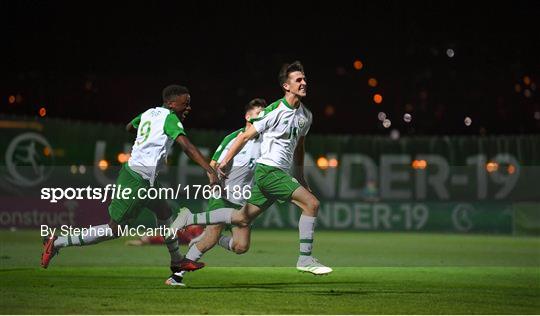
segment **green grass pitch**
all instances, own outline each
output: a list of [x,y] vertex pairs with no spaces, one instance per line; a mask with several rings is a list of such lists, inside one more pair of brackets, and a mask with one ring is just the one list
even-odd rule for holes
[[316,231],[314,253],[322,262],[336,269],[330,276],[317,276],[296,272],[294,267],[298,250],[297,231],[273,231],[255,230],[252,237],[252,249],[245,255],[233,255],[216,246],[202,259],[209,265],[202,270],[188,274],[185,279],[187,288],[168,287],[163,283],[168,275],[168,255],[164,246],[127,247],[122,239],[87,247],[63,249],[47,270],[39,269],[40,245],[39,231],[0,231],[0,314],[9,314],[223,314],[443,314],[540,314],[540,239],[502,236],[401,233],[373,233]]

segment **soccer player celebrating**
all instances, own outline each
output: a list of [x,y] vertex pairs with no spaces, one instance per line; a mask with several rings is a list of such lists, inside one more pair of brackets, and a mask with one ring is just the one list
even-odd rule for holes
[[[277,200],[290,200],[302,209],[299,224],[300,252],[297,264],[298,270],[315,274],[326,274],[331,273],[332,269],[322,264],[312,256],[313,235],[319,206],[319,201],[310,191],[309,187],[304,177],[303,167],[304,157],[304,140],[312,122],[312,113],[302,104],[301,99],[305,97],[307,92],[307,84],[303,67],[300,62],[296,61],[283,66],[279,74],[279,82],[285,94],[283,98],[268,106],[260,117],[254,120],[252,126],[248,127],[244,133],[238,135],[235,141],[217,169],[222,176],[226,177],[229,172],[231,161],[247,142],[257,136],[262,137],[261,156],[257,161],[255,173],[255,183],[252,189],[250,198],[245,206],[239,211],[228,209],[219,209],[212,212],[205,218],[198,217],[185,210],[180,213],[173,224],[174,228],[193,224],[196,219],[198,224],[208,224],[222,222],[226,222],[241,226],[246,226]],[[293,178],[289,173],[293,164],[295,173]]]
[[[233,158],[232,169],[228,177],[223,184],[223,188],[229,192],[223,192],[220,198],[210,197],[206,212],[200,213],[197,216],[205,216],[214,210],[231,208],[239,210],[246,202],[243,194],[233,194],[233,190],[239,191],[247,187],[251,188],[255,167],[255,162],[260,156],[260,150],[261,138],[257,137],[248,141],[243,148],[244,149]],[[218,244],[227,250],[240,254],[244,253],[249,249],[250,239],[250,227],[244,227],[232,226],[232,236],[224,236],[221,234],[226,224],[215,224],[206,226],[205,232],[199,237],[190,242],[190,247],[185,257],[194,261],[198,261],[203,255],[206,252]],[[213,167],[220,163],[226,155],[237,137],[252,125],[250,119],[256,118],[266,105],[266,100],[257,98],[250,101],[245,108],[245,112],[246,126],[226,136],[219,145],[212,157],[210,164]],[[184,275],[184,271],[178,273],[174,273],[165,283],[169,285],[183,285],[182,281]]]
[[[160,186],[157,180],[158,173],[165,166],[167,157],[174,142],[178,143],[189,157],[207,171],[211,186],[217,184],[218,180],[216,172],[206,161],[203,155],[188,139],[181,123],[191,110],[190,95],[187,88],[179,85],[169,85],[162,91],[163,105],[159,107],[150,108],[127,124],[126,129],[132,132],[136,130],[137,134],[128,163],[122,166],[117,179],[117,187],[131,188],[131,195],[126,199],[113,198],[109,206],[110,223],[97,226],[87,234],[60,236],[50,236],[45,239],[41,260],[41,266],[46,269],[52,259],[63,247],[91,245],[107,240],[117,238],[119,233],[119,225],[124,225],[130,220],[137,217],[143,207],[147,207],[155,213],[158,226],[171,227],[173,220],[171,209],[165,200],[147,200],[139,198],[138,191]],[[204,263],[198,263],[183,257],[179,250],[178,240],[175,234],[165,236],[165,242],[170,254],[170,266],[173,273],[183,270],[192,271],[204,267]]]

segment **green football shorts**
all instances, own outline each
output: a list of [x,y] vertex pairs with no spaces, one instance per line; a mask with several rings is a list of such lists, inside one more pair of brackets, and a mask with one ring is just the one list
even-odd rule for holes
[[[130,220],[134,219],[139,215],[143,208],[147,207],[151,208],[151,201],[146,199],[139,199],[137,191],[143,189],[147,189],[151,187],[149,181],[144,179],[137,173],[130,168],[127,163],[122,166],[116,182],[116,190],[120,189],[120,184],[122,190],[130,188],[131,192],[127,199],[121,199],[113,198],[109,206],[109,214],[112,220],[118,224],[125,224]],[[156,181],[153,187],[159,187],[159,183]]]
[[297,188],[301,186],[297,180],[287,173],[278,168],[262,164],[257,164],[255,172],[255,180],[251,192],[251,198],[246,202],[259,207],[264,211],[265,210],[278,200],[290,200],[292,194]]
[[231,202],[223,198],[221,198],[217,199],[212,197],[208,200],[208,204],[206,212],[209,212],[217,209],[224,208],[232,208],[238,210],[242,208],[242,206]]

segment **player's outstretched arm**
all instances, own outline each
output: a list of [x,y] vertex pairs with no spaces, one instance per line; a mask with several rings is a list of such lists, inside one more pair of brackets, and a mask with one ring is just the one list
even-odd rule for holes
[[196,163],[200,165],[204,169],[205,169],[209,178],[210,185],[216,185],[219,181],[216,171],[209,165],[205,158],[199,150],[190,141],[185,135],[181,135],[176,138],[176,142],[181,145],[182,148],[188,157]]
[[221,162],[217,167],[217,172],[222,176],[226,178],[228,173],[229,165],[232,160],[236,156],[249,140],[254,138],[258,133],[254,126],[250,125],[244,132],[239,134],[234,142],[229,149],[226,155]]
[[304,176],[304,165],[305,147],[304,142],[305,140],[305,136],[300,136],[294,152],[294,177],[298,180],[300,184],[310,191],[311,191],[307,182]]
[[143,115],[139,114],[138,116],[133,119],[127,124],[125,128],[127,132],[136,133],[139,125],[140,124],[141,116]]

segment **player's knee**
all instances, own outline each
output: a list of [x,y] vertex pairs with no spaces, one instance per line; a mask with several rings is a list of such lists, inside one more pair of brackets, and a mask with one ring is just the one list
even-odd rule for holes
[[245,214],[243,212],[239,219],[237,226],[242,227],[248,227],[251,221],[251,219]]
[[312,206],[314,210],[315,209],[317,212],[320,206],[320,202],[319,200],[315,198]]
[[245,212],[241,211],[234,211],[232,217],[232,224],[233,224],[239,227],[245,227],[249,225],[250,220]]
[[246,253],[249,249],[249,244],[243,243],[239,243],[241,244],[234,244],[233,247],[233,251],[237,254],[242,254]]
[[311,199],[310,200],[307,204],[307,208],[306,212],[311,216],[317,216],[320,204],[319,200],[315,197]]

